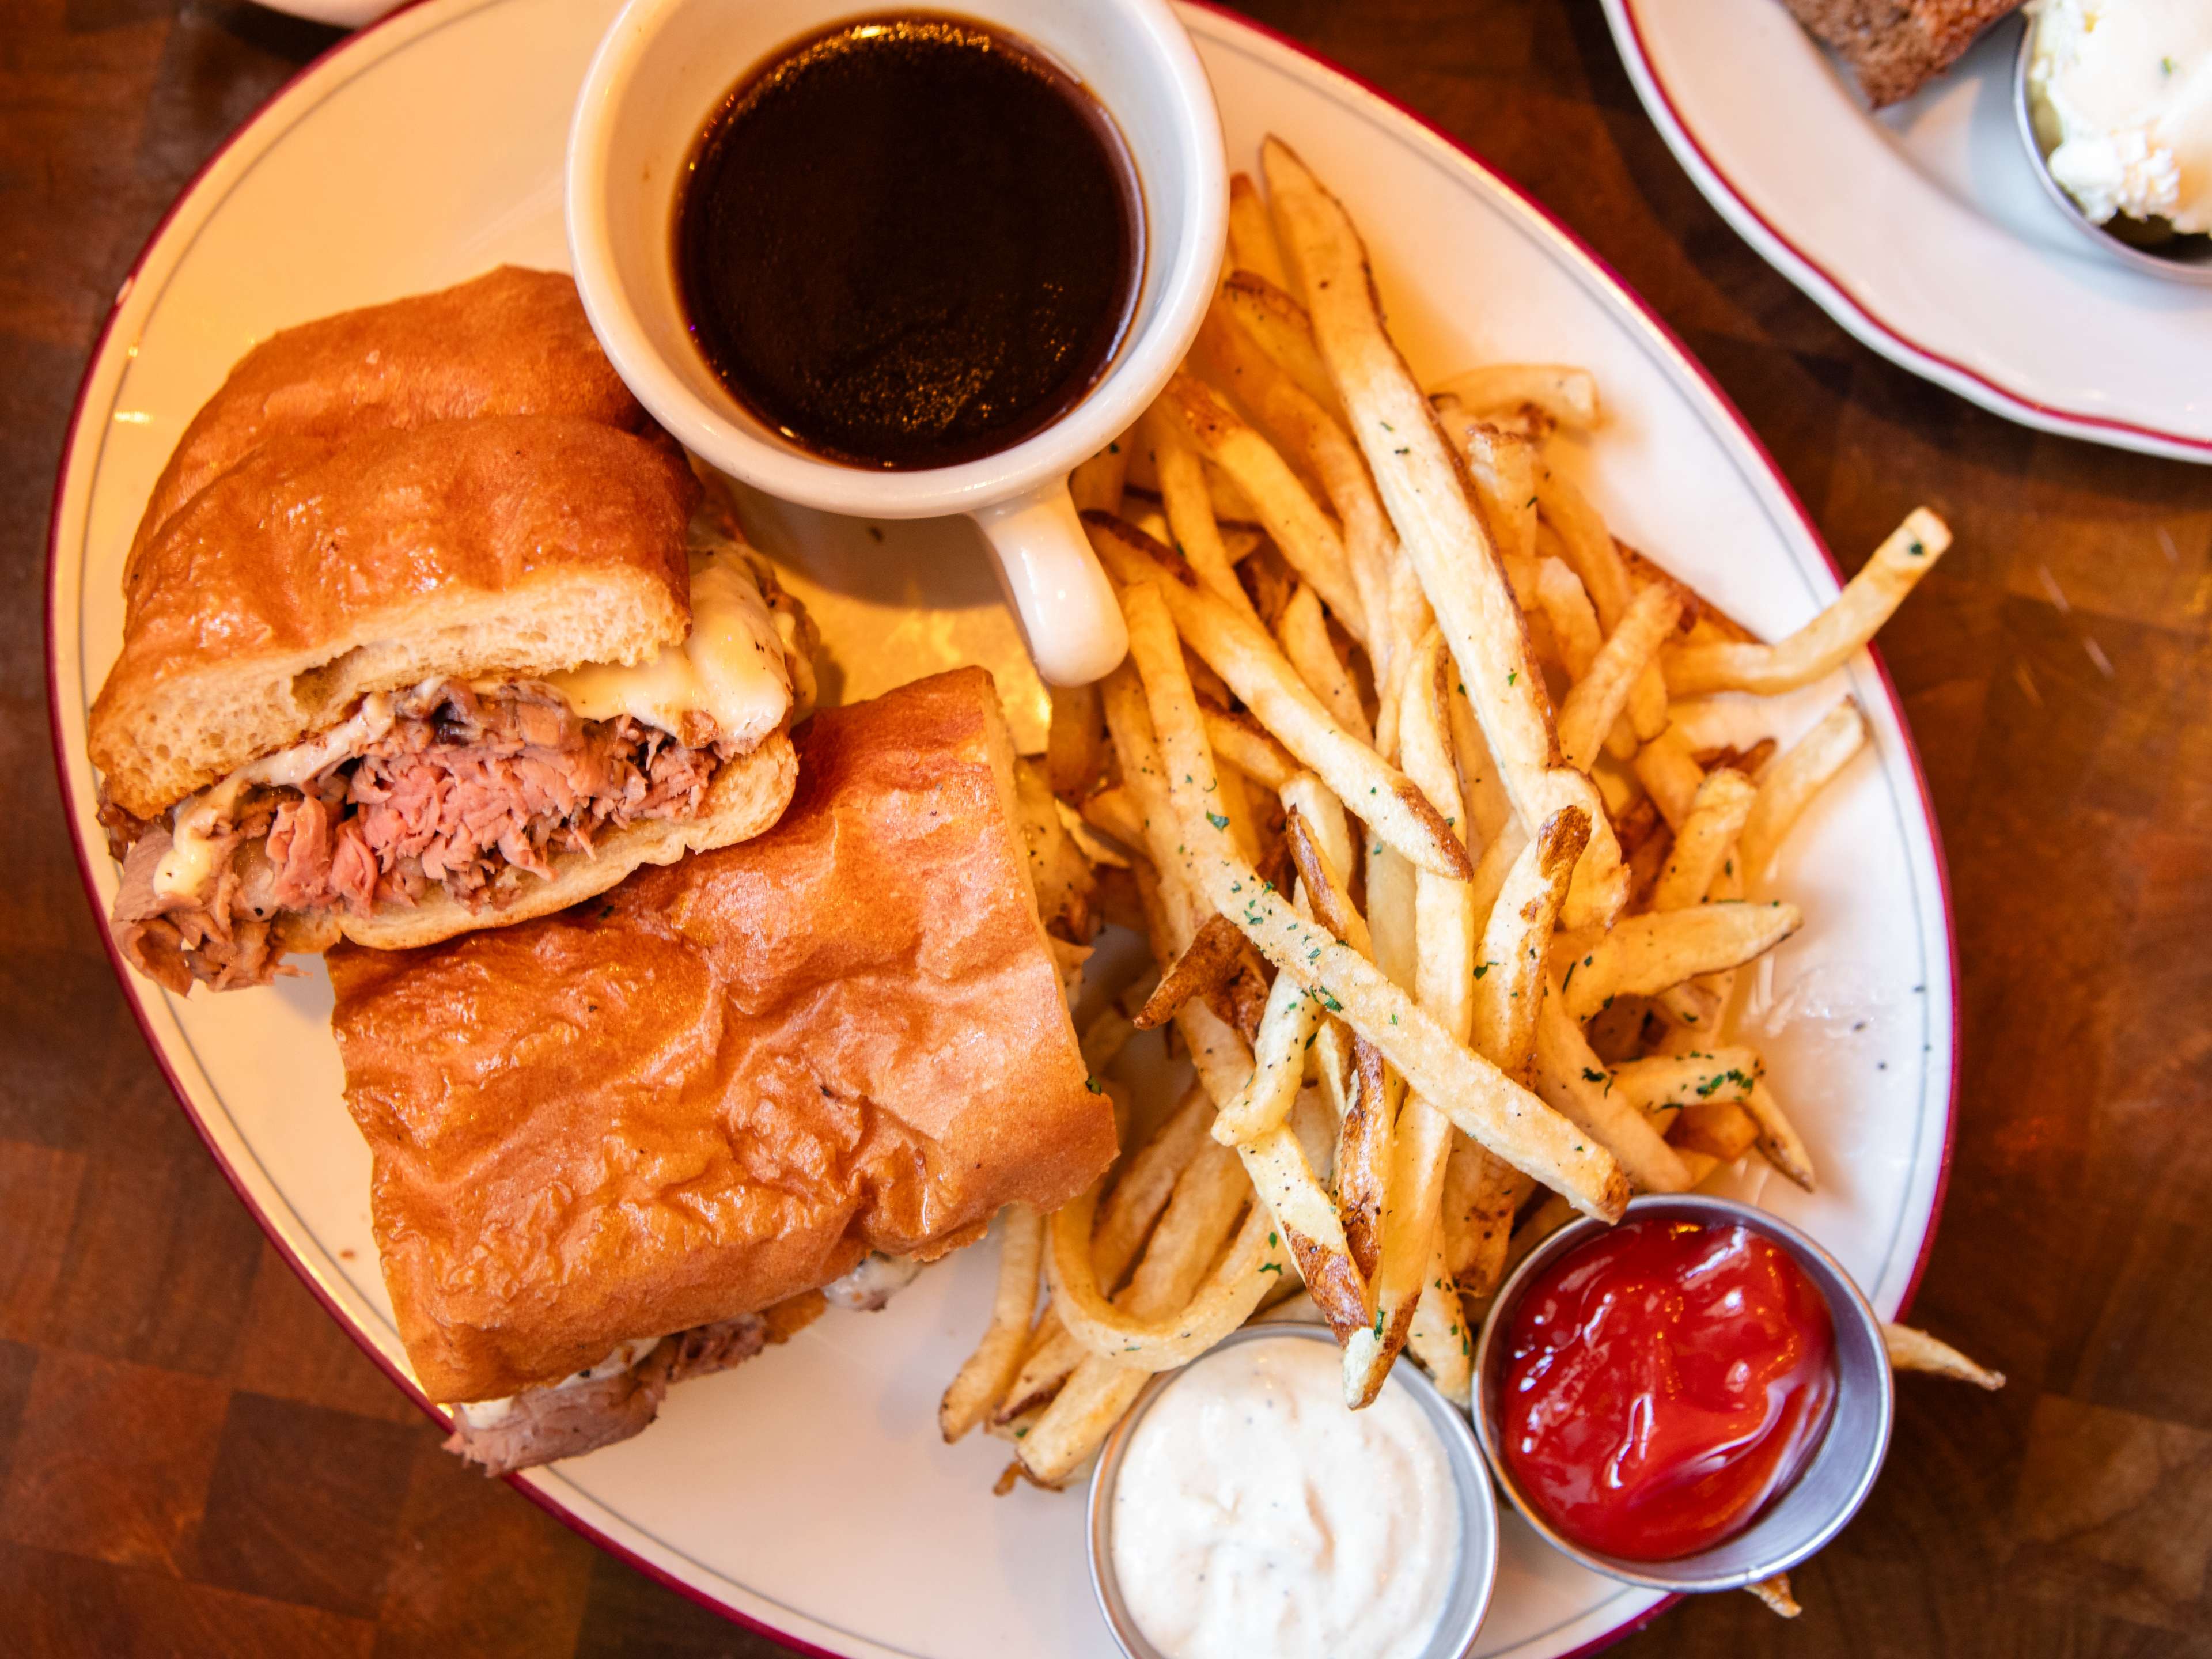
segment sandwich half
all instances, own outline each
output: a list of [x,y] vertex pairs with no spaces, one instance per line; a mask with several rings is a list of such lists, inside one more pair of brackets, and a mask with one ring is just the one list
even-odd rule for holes
[[265,984],[288,952],[322,951],[338,939],[394,949],[538,916],[606,890],[635,868],[746,838],[775,821],[796,782],[787,726],[811,687],[805,620],[723,514],[710,513],[682,453],[643,416],[598,352],[566,276],[504,270],[468,285],[281,333],[247,357],[189,429],[156,489],[126,565],[124,645],[92,710],[88,741],[123,879],[110,922],[127,960],[173,990]]
[[749,842],[637,874],[592,904],[407,953],[335,951],[331,960],[348,1105],[373,1152],[372,1218],[398,1328],[423,1392],[457,1407],[454,1449],[501,1471],[587,1449],[642,1429],[669,1382],[742,1358],[819,1312],[824,1286],[849,1305],[898,1277],[876,1257],[926,1261],[975,1239],[1004,1203],[1055,1208],[1102,1174],[1115,1147],[1112,1104],[1087,1079],[1033,876],[1012,752],[988,674],[974,668],[928,678],[865,704],[821,713],[799,730],[799,787],[781,822]]

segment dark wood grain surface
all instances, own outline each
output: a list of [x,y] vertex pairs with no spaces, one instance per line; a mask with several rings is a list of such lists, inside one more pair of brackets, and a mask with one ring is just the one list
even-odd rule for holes
[[[1887,1471],[1842,1539],[1796,1577],[1806,1616],[1786,1626],[1741,1595],[1680,1607],[1626,1643],[1623,1654],[1945,1655],[2104,1659],[2212,1650],[2212,471],[2040,436],[1979,411],[1863,350],[1753,254],[1700,199],[1637,104],[1596,9],[1586,0],[1266,0],[1250,9],[1439,120],[1531,188],[1660,309],[1749,416],[1848,568],[1916,501],[1945,514],[1959,544],[1882,637],[1929,774],[1948,854],[1963,978],[1963,1095],[1947,1213],[1914,1317],[2011,1375],[2002,1395],[1908,1380]],[[221,138],[332,34],[251,7],[167,0],[0,0],[0,752],[15,805],[0,825],[0,1651],[13,1654],[769,1654],[780,1651],[604,1557],[508,1489],[469,1475],[268,1249],[173,1102],[112,982],[71,861],[47,749],[40,613],[48,495],[74,387],[110,296],[166,204]]]

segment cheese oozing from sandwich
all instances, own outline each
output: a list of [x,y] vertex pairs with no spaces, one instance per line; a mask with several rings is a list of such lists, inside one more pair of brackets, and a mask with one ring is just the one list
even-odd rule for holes
[[[686,715],[696,710],[712,720],[716,738],[741,752],[777,728],[793,708],[790,655],[797,653],[796,620],[789,612],[771,612],[741,553],[726,544],[691,552],[690,580],[692,626],[685,639],[635,665],[591,664],[544,677],[581,720],[606,720],[625,716],[682,739]],[[254,787],[303,787],[322,771],[379,739],[392,726],[398,708],[392,694],[368,696],[354,715],[323,733],[251,763],[174,809],[171,844],[153,876],[154,892],[162,897],[198,896],[209,890],[228,850],[223,842],[245,792]],[[417,688],[418,696],[434,692],[437,679]],[[479,682],[478,691],[495,690],[498,682]]]
[[793,706],[786,639],[740,555],[733,550],[693,551],[690,562],[691,629],[685,639],[635,665],[592,664],[545,677],[580,718],[592,721],[624,716],[680,738],[686,714],[696,710],[708,715],[722,739],[742,744],[757,740],[778,726]]

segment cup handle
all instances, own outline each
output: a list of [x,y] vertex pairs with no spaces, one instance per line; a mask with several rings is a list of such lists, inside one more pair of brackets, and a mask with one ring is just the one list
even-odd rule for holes
[[1127,653],[1127,635],[1117,599],[1091,548],[1065,482],[1056,481],[1036,492],[975,511],[970,516],[989,543],[1005,593],[1018,618],[1024,638],[1042,678],[1052,685],[1073,686],[1092,683],[1112,671]]

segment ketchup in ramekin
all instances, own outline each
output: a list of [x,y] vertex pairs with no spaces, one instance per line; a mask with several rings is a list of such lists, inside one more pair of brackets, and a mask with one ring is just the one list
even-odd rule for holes
[[1696,1553],[1744,1529],[1799,1474],[1825,1431],[1836,1395],[1835,1331],[1824,1296],[1783,1247],[1747,1227],[1658,1219],[1628,1222],[1565,1255],[1526,1291],[1513,1310],[1498,1398],[1503,1457],[1528,1500],[1561,1535],[1583,1548],[1628,1561],[1667,1561]]

